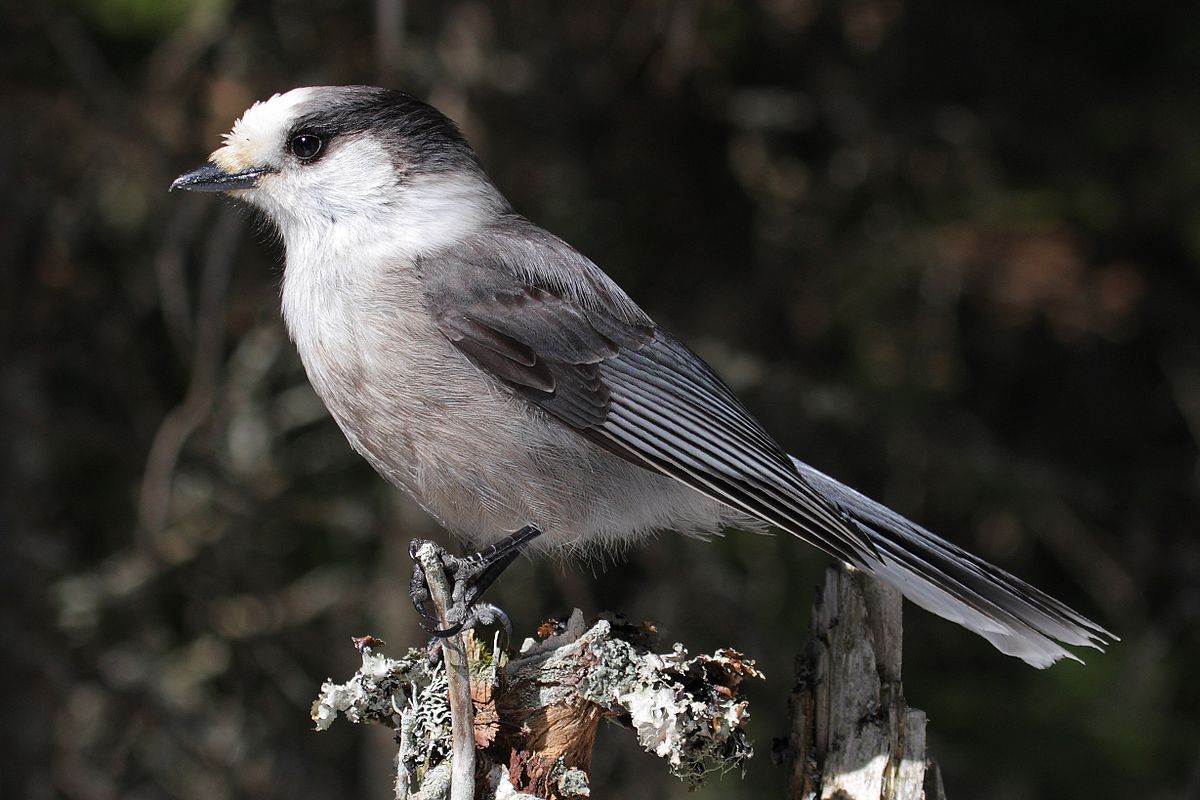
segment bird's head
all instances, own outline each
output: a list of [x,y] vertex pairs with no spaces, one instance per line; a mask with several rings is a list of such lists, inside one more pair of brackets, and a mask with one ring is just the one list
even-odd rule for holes
[[293,241],[379,230],[382,225],[415,246],[434,246],[462,232],[471,222],[506,210],[508,206],[482,171],[474,152],[454,124],[438,110],[402,92],[371,87],[302,87],[254,104],[237,121],[206,164],[175,179],[170,189],[226,193],[261,209],[278,225],[290,250]]

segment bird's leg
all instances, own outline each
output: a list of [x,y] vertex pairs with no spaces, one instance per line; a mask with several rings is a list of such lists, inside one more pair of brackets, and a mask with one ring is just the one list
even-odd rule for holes
[[438,618],[427,606],[430,599],[425,573],[416,555],[424,540],[414,540],[410,545],[410,555],[415,563],[409,590],[414,606],[423,620],[435,623],[432,627],[422,620],[422,627],[436,637],[445,638],[480,623],[487,624],[499,622],[511,636],[511,625],[506,614],[493,604],[478,602],[483,593],[516,558],[524,546],[542,533],[534,526],[527,526],[472,555],[458,557],[449,554],[439,547],[439,556],[448,576],[452,581],[452,607],[447,611],[446,628],[438,627]]

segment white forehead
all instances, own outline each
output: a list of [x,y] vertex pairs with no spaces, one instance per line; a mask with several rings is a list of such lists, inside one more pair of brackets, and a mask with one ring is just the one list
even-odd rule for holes
[[230,132],[223,136],[223,146],[212,153],[211,160],[225,170],[234,172],[269,163],[277,156],[284,136],[298,115],[298,110],[312,99],[315,89],[311,87],[302,87],[280,94],[276,94],[266,100],[255,102],[234,124]]

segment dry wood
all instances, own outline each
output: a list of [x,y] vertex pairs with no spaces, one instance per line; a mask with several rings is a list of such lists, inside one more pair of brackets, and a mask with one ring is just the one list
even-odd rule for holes
[[[450,800],[473,800],[475,793],[475,731],[473,703],[466,652],[466,636],[461,634],[442,639],[442,650],[445,663],[452,728],[452,768],[450,784]],[[437,546],[430,542],[424,542],[415,554],[422,567],[441,628],[449,628],[448,610],[452,603],[451,592]]]
[[792,723],[787,750],[789,784],[788,797],[794,800],[813,798],[845,800],[937,800],[943,797],[937,766],[926,756],[924,712],[906,706],[901,679],[902,618],[900,594],[854,570],[831,568],[814,604],[811,637],[797,663],[797,682],[790,701]]

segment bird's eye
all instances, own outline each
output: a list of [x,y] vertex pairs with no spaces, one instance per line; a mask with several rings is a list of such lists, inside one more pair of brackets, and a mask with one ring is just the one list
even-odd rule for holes
[[295,157],[303,161],[309,161],[313,159],[322,151],[324,143],[320,137],[314,134],[308,133],[296,135],[289,141],[289,150]]

